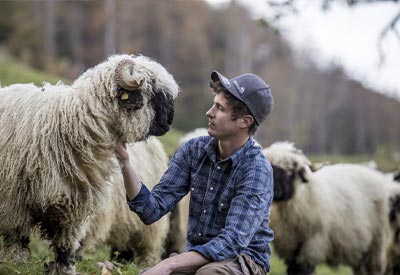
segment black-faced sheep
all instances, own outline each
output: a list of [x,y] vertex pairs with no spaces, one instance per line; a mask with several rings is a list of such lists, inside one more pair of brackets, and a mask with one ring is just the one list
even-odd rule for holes
[[390,241],[390,230],[387,216],[388,212],[388,200],[382,184],[387,181],[385,176],[379,172],[364,166],[344,164],[328,165],[315,172],[310,169],[311,164],[304,154],[290,143],[275,143],[263,151],[272,164],[274,176],[274,201],[271,208],[271,226],[275,234],[273,245],[276,253],[285,260],[288,274],[312,274],[317,264],[324,263],[333,266],[340,264],[349,265],[353,270],[354,274],[383,274],[386,264],[386,254]]
[[[389,183],[385,184],[385,190],[389,199],[389,220],[391,232],[391,243],[388,251],[387,260],[387,266],[385,274],[390,275],[400,274],[400,184],[396,180],[396,176],[392,176],[394,181]],[[393,174],[396,175],[396,173]]]
[[[112,258],[118,255],[118,259],[133,260],[133,257],[137,257],[141,263],[149,265],[154,265],[159,261],[164,249],[169,227],[169,217],[167,215],[155,223],[148,225],[143,224],[137,215],[130,210],[126,202],[126,193],[121,172],[117,171],[110,187],[109,197],[97,215],[91,220],[87,235],[82,242],[83,248],[93,247],[93,245],[106,243],[111,248]],[[158,183],[161,177],[167,168],[168,162],[168,157],[160,141],[153,136],[146,141],[138,142],[127,146],[130,157],[130,161],[138,176],[147,187],[151,189],[154,185]]]
[[4,240],[3,258],[10,250],[26,257],[27,239],[33,227],[39,227],[42,236],[50,239],[55,254],[55,261],[45,266],[45,272],[52,274],[75,274],[75,268],[71,258],[85,234],[89,220],[101,206],[109,190],[109,178],[115,171],[114,147],[119,138],[129,142],[141,141],[150,135],[161,135],[168,131],[173,118],[173,102],[178,93],[178,87],[172,76],[158,63],[144,56],[114,55],[104,62],[86,71],[71,86],[46,84],[42,88],[29,84],[17,84],[0,88],[0,192],[2,196],[0,203],[0,232]]

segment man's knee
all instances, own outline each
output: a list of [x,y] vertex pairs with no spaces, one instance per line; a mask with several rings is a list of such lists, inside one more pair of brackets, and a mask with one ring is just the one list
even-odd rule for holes
[[240,269],[240,267],[236,261],[232,260],[228,261],[216,262],[214,262],[207,264],[199,269],[197,270],[196,275],[220,275],[243,274]]

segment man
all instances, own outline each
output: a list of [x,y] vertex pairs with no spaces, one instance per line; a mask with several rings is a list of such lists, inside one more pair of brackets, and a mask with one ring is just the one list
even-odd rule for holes
[[260,78],[253,74],[244,74],[230,80],[218,72],[212,71],[210,87],[215,91],[214,104],[206,114],[209,119],[208,130],[210,136],[195,138],[182,145],[171,160],[167,171],[151,192],[141,183],[129,162],[129,157],[123,145],[119,143],[116,148],[116,154],[123,174],[129,207],[132,211],[136,212],[144,223],[149,224],[156,221],[169,211],[190,191],[191,195],[186,246],[185,252],[168,258],[141,273],[146,275],[157,274],[195,274],[199,275],[222,274],[265,274],[270,270],[269,261],[271,252],[269,244],[273,238],[273,233],[269,226],[269,209],[273,196],[273,179],[271,166],[251,136],[256,132],[258,125],[271,113],[273,106],[273,99],[269,86]]

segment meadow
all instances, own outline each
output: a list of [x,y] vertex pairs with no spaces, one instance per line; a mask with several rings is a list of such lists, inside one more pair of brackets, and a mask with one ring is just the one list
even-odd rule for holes
[[[30,248],[32,252],[32,256],[29,262],[23,264],[5,260],[0,258],[0,275],[36,275],[43,274],[43,269],[44,263],[53,260],[54,256],[47,242],[39,239],[37,234],[34,234],[30,244]],[[137,262],[131,263],[125,263],[110,272],[107,271],[98,266],[98,262],[112,261],[109,256],[107,247],[101,246],[87,252],[84,256],[84,261],[76,261],[77,270],[83,274],[98,275],[132,275],[137,274],[144,267]],[[50,76],[15,63],[10,61],[2,55],[0,50],[0,82],[2,86],[19,82],[32,82],[40,85],[44,79],[55,84],[59,78],[54,76]],[[378,152],[376,156],[310,156],[311,160],[319,162],[329,162],[333,163],[340,162],[354,162],[367,161],[374,159],[377,163],[379,168],[385,171],[390,171],[396,169],[399,165],[398,161],[393,161],[389,156],[389,152],[383,150]],[[160,138],[165,147],[167,153],[170,157],[177,148],[179,137],[184,133],[173,129],[164,136]],[[343,275],[352,274],[349,268],[341,266],[336,269],[332,269],[322,265],[317,268],[316,275]],[[272,252],[271,265],[271,275],[280,275],[285,274],[285,264]],[[0,246],[2,245],[0,238]]]
[[[32,252],[32,256],[28,263],[5,262],[0,258],[0,275],[42,275],[44,263],[50,261],[54,258],[47,241],[40,240],[36,233],[31,240],[30,248]],[[107,261],[112,261],[109,256],[107,247],[101,246],[87,252],[84,257],[84,260],[76,262],[77,271],[84,274],[91,275],[134,275],[139,274],[140,270],[145,267],[138,262],[128,263],[122,263],[122,265],[110,271],[106,270],[99,266],[99,263],[103,263]],[[341,266],[336,269],[332,269],[324,265],[322,265],[317,267],[316,275],[348,275],[352,274],[349,268]],[[285,265],[273,252],[271,260],[271,265],[272,271],[268,274],[275,275],[281,275],[285,274]]]

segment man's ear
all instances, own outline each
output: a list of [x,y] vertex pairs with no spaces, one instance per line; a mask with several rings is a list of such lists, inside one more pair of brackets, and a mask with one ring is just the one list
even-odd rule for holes
[[254,120],[253,116],[249,115],[245,115],[240,118],[240,127],[243,128],[247,128],[251,126],[254,121]]

